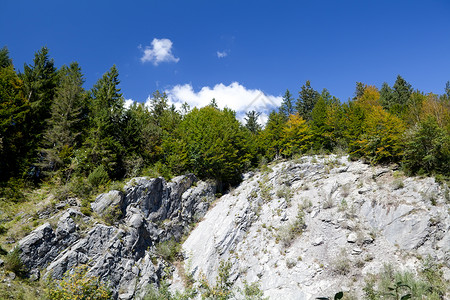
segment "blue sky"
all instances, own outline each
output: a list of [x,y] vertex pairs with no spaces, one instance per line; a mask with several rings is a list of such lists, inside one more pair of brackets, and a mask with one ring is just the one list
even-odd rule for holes
[[85,88],[90,88],[100,76],[114,64],[118,67],[124,98],[144,102],[155,89],[169,92],[173,101],[187,101],[193,105],[203,105],[214,95],[220,106],[227,106],[239,111],[244,109],[262,93],[271,102],[277,103],[287,88],[296,98],[301,86],[308,78],[316,90],[327,89],[344,102],[353,95],[356,81],[379,86],[385,81],[392,85],[397,75],[401,75],[417,89],[426,92],[443,93],[446,81],[450,80],[450,1],[384,1],[345,0],[311,1],[224,1],[220,0],[188,1],[94,1],[39,1],[3,0],[0,22],[0,46],[7,45],[16,68],[23,71],[23,63],[32,63],[34,52],[43,46],[47,46],[58,67],[78,60],[86,79]]

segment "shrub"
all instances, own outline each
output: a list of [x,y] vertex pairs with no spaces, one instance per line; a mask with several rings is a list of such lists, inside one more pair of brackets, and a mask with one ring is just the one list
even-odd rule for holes
[[112,293],[105,284],[101,283],[98,277],[87,275],[87,266],[82,265],[74,269],[66,272],[63,279],[59,281],[52,281],[48,283],[47,295],[50,300],[80,300],[84,299],[99,300],[106,300],[111,299]]
[[303,211],[299,209],[297,216],[294,222],[291,223],[284,227],[279,228],[279,231],[276,237],[276,241],[282,243],[283,247],[289,247],[292,243],[294,239],[302,234],[306,226],[304,220],[304,215]]
[[177,256],[181,249],[181,244],[177,243],[175,239],[169,239],[171,240],[164,241],[157,244],[156,249],[157,254],[167,261],[171,262],[175,261]]
[[4,268],[8,271],[13,272],[17,275],[19,276],[23,276],[25,272],[25,268],[20,258],[20,251],[19,247],[16,247],[6,255],[4,263]]
[[111,206],[107,208],[103,214],[103,218],[106,224],[109,225],[113,225],[117,222],[119,221],[119,220],[122,216],[122,212],[119,206],[117,205],[115,206]]
[[200,278],[200,284],[199,289],[200,287],[202,299],[212,299],[223,300],[232,298],[232,293],[231,289],[232,283],[230,280],[230,273],[232,264],[229,262],[220,261],[218,273],[215,286],[210,286],[204,275]]
[[104,166],[102,165],[100,165],[90,173],[88,177],[88,181],[91,185],[95,187],[99,187],[101,185],[105,185],[109,180],[109,176]]

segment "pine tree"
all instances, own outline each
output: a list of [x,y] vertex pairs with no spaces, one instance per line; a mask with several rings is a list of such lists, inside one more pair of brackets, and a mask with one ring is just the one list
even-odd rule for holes
[[34,167],[27,173],[37,179],[40,175],[38,156],[38,150],[43,140],[43,135],[48,125],[48,120],[51,114],[51,107],[55,94],[57,83],[57,74],[53,59],[49,59],[48,49],[44,47],[36,53],[33,61],[33,65],[24,64],[24,73],[19,75],[23,82],[23,90],[30,106],[30,112],[28,115],[26,123],[27,129],[26,128],[27,152],[28,152],[26,161],[24,163]]
[[398,115],[402,114],[406,110],[408,102],[413,91],[411,84],[410,84],[403,79],[399,74],[393,86],[393,102],[391,106],[390,104],[389,111],[391,112]]
[[56,170],[69,163],[74,149],[81,145],[81,135],[83,128],[83,124],[86,120],[87,106],[85,93],[83,87],[84,80],[79,65],[75,62],[68,67],[64,65],[59,72],[59,85],[56,91],[55,100],[51,107],[51,117],[49,120],[49,127],[44,136],[46,146],[41,150],[44,159],[41,165],[44,170],[52,171]]
[[5,181],[11,176],[20,175],[23,167],[23,161],[27,153],[26,142],[26,127],[25,121],[29,110],[29,106],[23,94],[22,87],[22,82],[17,75],[12,65],[0,68],[0,181]]
[[288,88],[283,96],[283,100],[279,110],[281,114],[282,113],[285,116],[286,120],[288,119],[290,115],[295,113],[294,104],[294,100],[293,95],[289,92]]
[[100,165],[103,165],[110,175],[114,177],[120,177],[123,171],[121,164],[121,156],[123,153],[123,146],[120,142],[122,139],[123,130],[121,128],[121,123],[123,116],[123,98],[119,88],[118,69],[114,66],[100,78],[91,90],[90,119],[91,122],[88,137],[85,142],[86,160],[79,167],[84,168],[86,172],[90,172]]
[[385,82],[384,82],[379,92],[380,94],[380,102],[382,106],[385,110],[389,110],[393,103],[393,91],[389,85]]
[[301,91],[299,93],[299,97],[296,104],[296,109],[299,113],[302,118],[308,121],[312,119],[311,113],[315,105],[319,98],[320,94],[311,87],[310,82],[308,79],[305,84],[301,87]]
[[445,95],[448,102],[450,99],[450,81],[447,81],[446,83],[445,90]]
[[7,67],[12,65],[12,60],[9,56],[9,51],[7,47],[6,46],[1,49],[0,50],[0,68],[2,68]]
[[258,122],[258,118],[260,115],[261,114],[253,110],[246,113],[246,117],[245,119],[246,123],[245,126],[252,134],[256,134],[261,130],[261,126]]
[[262,133],[262,137],[260,142],[263,143],[262,147],[265,151],[265,156],[270,159],[281,155],[281,151],[283,146],[283,129],[286,122],[283,114],[273,111],[269,115],[268,120],[264,129]]
[[356,100],[360,98],[361,98],[364,93],[366,86],[366,85],[361,82],[356,82],[355,94],[352,100]]

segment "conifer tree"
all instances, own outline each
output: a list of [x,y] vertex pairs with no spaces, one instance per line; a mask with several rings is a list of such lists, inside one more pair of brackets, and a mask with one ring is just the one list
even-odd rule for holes
[[278,112],[272,111],[269,115],[268,120],[264,129],[262,133],[262,139],[261,139],[264,144],[265,151],[265,155],[270,159],[278,156],[282,154],[281,152],[283,145],[283,131],[285,123],[285,119],[284,115]]
[[360,98],[364,93],[366,86],[366,85],[361,82],[356,82],[355,94],[352,100],[356,100]]
[[87,171],[91,171],[98,166],[103,165],[110,175],[117,178],[123,171],[120,164],[123,152],[123,145],[119,142],[122,140],[121,133],[121,123],[123,115],[123,98],[118,87],[120,82],[118,78],[118,71],[115,65],[100,78],[91,90],[90,117],[90,127],[88,137],[85,142],[86,157],[87,161],[81,167]]
[[399,115],[403,113],[406,109],[411,95],[413,91],[411,84],[410,84],[403,79],[399,74],[393,86],[393,103],[390,105],[389,110],[393,113]]
[[310,82],[308,79],[305,84],[301,87],[301,91],[299,93],[299,97],[296,104],[296,109],[300,116],[304,119],[308,121],[312,119],[311,113],[315,105],[319,98],[320,94],[311,87]]
[[246,113],[246,117],[245,119],[246,123],[245,126],[252,134],[256,134],[261,130],[261,126],[258,122],[258,118],[260,115],[261,114],[253,110]]
[[46,145],[41,152],[44,159],[41,165],[45,171],[54,171],[69,163],[74,149],[81,145],[81,135],[83,128],[83,124],[86,120],[87,106],[85,93],[83,87],[84,80],[78,63],[74,62],[69,67],[63,66],[59,72],[59,85],[56,90],[55,100],[51,107],[51,116],[49,120],[49,127],[44,136]]
[[0,50],[0,68],[5,68],[3,67],[11,66],[12,64],[12,60],[9,56],[9,51],[7,47],[6,46],[1,49]]
[[26,123],[27,129],[26,128],[27,152],[28,152],[27,159],[24,163],[33,167],[30,172],[26,172],[36,179],[40,177],[40,171],[38,167],[39,163],[36,164],[38,156],[38,148],[42,145],[43,135],[48,125],[48,120],[51,114],[51,107],[55,94],[57,83],[57,74],[53,59],[49,59],[48,49],[45,46],[35,53],[35,57],[31,66],[24,64],[24,73],[19,75],[23,82],[23,90],[30,106],[30,112],[28,115]]
[[[27,153],[26,142],[26,127],[25,121],[29,110],[29,106],[23,94],[22,87],[22,82],[17,75],[12,65],[8,65],[4,67],[0,67],[0,181],[6,180],[11,176],[21,174],[24,159]],[[7,60],[10,58],[6,56]]]
[[282,103],[280,107],[280,113],[281,113],[285,116],[286,120],[290,117],[288,116],[295,113],[294,102],[294,100],[293,95],[289,92],[288,88],[283,96],[283,100]]
[[379,92],[380,94],[380,102],[382,106],[385,110],[389,110],[393,102],[393,91],[389,85],[385,82],[384,82]]

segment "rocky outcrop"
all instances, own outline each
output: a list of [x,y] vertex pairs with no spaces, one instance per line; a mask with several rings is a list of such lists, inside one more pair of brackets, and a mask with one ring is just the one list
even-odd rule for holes
[[[440,266],[446,280],[450,280],[450,199],[448,186],[438,183],[432,178],[410,178],[390,167],[375,167],[359,162],[350,162],[346,156],[331,155],[322,157],[305,157],[297,160],[274,163],[260,171],[244,174],[242,184],[215,201],[215,185],[209,182],[198,181],[193,175],[180,176],[167,183],[162,177],[152,179],[141,177],[130,180],[121,191],[112,191],[98,196],[91,206],[95,216],[88,217],[80,213],[78,207],[72,207],[36,229],[20,242],[21,257],[32,276],[39,277],[39,270],[43,270],[44,276],[62,277],[65,272],[79,265],[87,265],[89,274],[97,276],[110,285],[116,299],[141,299],[148,285],[173,276],[171,290],[183,289],[183,278],[205,279],[214,284],[221,262],[228,261],[231,266],[230,280],[236,290],[248,283],[257,282],[268,299],[311,299],[332,295],[338,291],[346,291],[361,300],[365,276],[379,272],[387,262],[400,270],[419,270],[424,258],[429,258]],[[181,262],[174,265],[164,260],[157,248],[157,244],[174,239],[179,242],[192,228],[196,225],[182,245]]]
[[[435,182],[433,178],[408,178],[387,167],[375,167],[359,162],[349,162],[347,157],[331,156],[323,157],[306,157],[299,160],[273,164],[262,173],[248,174],[244,183],[220,199],[193,231],[183,245],[186,269],[179,272],[188,272],[195,278],[205,276],[212,285],[215,281],[221,261],[229,261],[231,265],[231,278],[236,289],[245,283],[258,282],[265,296],[271,299],[310,299],[333,295],[338,291],[346,291],[361,299],[365,276],[370,273],[378,273],[387,262],[401,269],[419,270],[421,266],[421,259],[430,256],[433,261],[443,264],[444,277],[449,280],[450,227],[449,200],[445,200],[446,187]],[[293,231],[293,224],[304,224],[303,231]]]
[[170,183],[161,178],[148,179],[144,177],[131,179],[124,187],[124,192],[112,191],[98,196],[91,206],[93,210],[100,218],[108,216],[108,220],[111,224],[111,215],[116,217],[112,225],[99,223],[97,219],[84,216],[75,208],[70,208],[60,216],[56,226],[46,222],[18,243],[22,251],[21,258],[32,275],[45,268],[46,276],[61,278],[67,270],[82,264],[88,266],[88,274],[97,276],[109,284],[114,293],[115,298],[130,299],[142,293],[149,284],[159,282],[163,276],[167,265],[155,250],[155,244],[173,238],[179,240],[186,232],[189,225],[203,216],[214,198],[215,188],[212,183],[198,182],[194,174],[174,178]]

